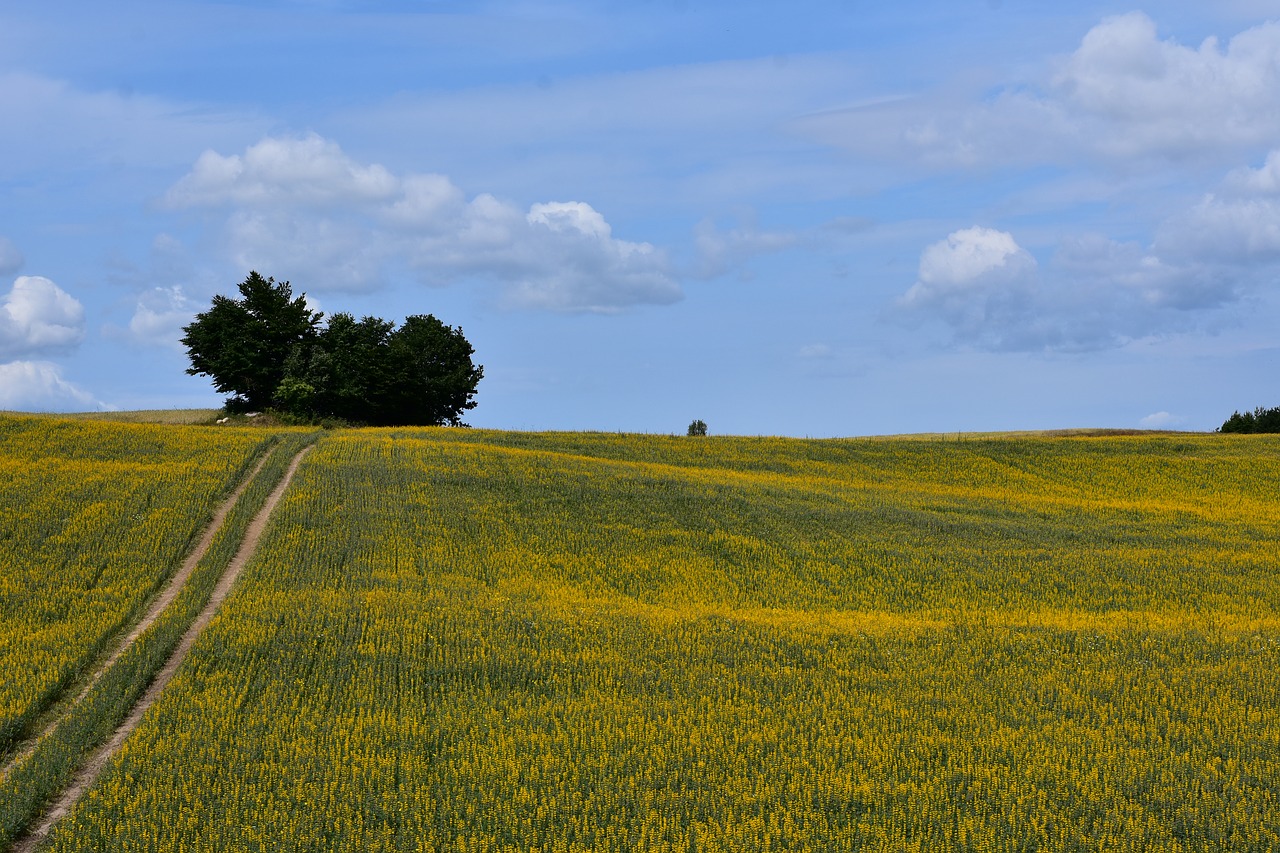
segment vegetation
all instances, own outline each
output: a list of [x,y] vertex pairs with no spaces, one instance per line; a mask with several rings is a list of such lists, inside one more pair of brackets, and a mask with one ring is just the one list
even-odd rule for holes
[[1241,413],[1237,410],[1225,421],[1218,431],[1224,433],[1280,433],[1280,407],[1270,408],[1257,407],[1253,412]]
[[708,433],[708,428],[706,423],[700,419],[696,419],[690,423],[687,431],[687,436],[706,436]]
[[262,434],[38,418],[0,417],[0,472],[6,485],[0,496],[0,756],[96,657],[108,641],[141,612],[147,599],[174,570],[217,506],[248,469],[265,440]]
[[50,732],[0,772],[0,850],[4,848],[24,830],[48,800],[69,782],[80,763],[115,730],[154,678],[207,600],[217,581],[236,552],[249,523],[283,475],[293,455],[315,437],[302,433],[272,437],[275,443],[265,464],[241,497],[177,599],[103,675],[81,700],[69,704]]
[[834,441],[722,438],[710,443],[651,437],[424,430],[342,432],[325,437],[300,472],[255,560],[160,701],[81,806],[55,829],[51,849],[676,850],[1271,850],[1280,845],[1280,587],[1274,579],[1280,516],[1272,491],[1280,473],[1280,440],[1229,441],[1213,436]]
[[371,425],[460,425],[462,414],[476,406],[473,398],[484,369],[471,361],[474,351],[459,328],[449,327],[431,315],[409,316],[401,326],[369,316],[357,321],[350,313],[335,313],[322,328],[323,315],[306,308],[305,296],[293,297],[291,285],[253,272],[239,285],[240,299],[215,295],[212,306],[183,329],[191,365],[188,374],[211,376],[218,391],[232,394],[227,403],[228,411],[243,412],[275,408],[295,417],[315,421],[328,418]]

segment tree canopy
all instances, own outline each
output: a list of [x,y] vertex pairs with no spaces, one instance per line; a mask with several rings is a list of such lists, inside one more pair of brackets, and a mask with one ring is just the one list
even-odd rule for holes
[[393,322],[367,316],[359,320],[345,311],[334,314],[322,325],[323,315],[306,309],[304,296],[293,298],[290,285],[252,272],[239,286],[241,299],[216,296],[211,307],[183,329],[191,365],[187,373],[211,376],[218,391],[231,394],[227,408],[240,410],[272,408],[305,418],[333,417],[373,425],[460,425],[462,413],[475,407],[474,394],[484,368],[472,362],[473,349],[459,328],[450,327],[431,315],[410,315],[398,329]]
[[210,376],[218,392],[232,394],[232,406],[247,410],[268,408],[283,377],[286,361],[296,347],[316,338],[322,314],[307,309],[304,296],[293,298],[289,282],[278,282],[252,271],[239,286],[240,300],[216,294],[209,309],[184,328],[185,336],[180,340],[187,348],[191,363],[188,374]]
[[1280,433],[1280,407],[1269,408],[1258,407],[1252,412],[1234,412],[1223,424],[1218,431],[1224,433]]

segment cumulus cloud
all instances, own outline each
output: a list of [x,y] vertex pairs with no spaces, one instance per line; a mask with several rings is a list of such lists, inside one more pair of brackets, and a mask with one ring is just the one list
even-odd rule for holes
[[74,347],[83,339],[85,327],[85,313],[82,304],[47,278],[35,276],[23,276],[16,279],[10,292],[0,299],[0,358],[14,358],[36,354],[65,351]]
[[1161,411],[1144,416],[1140,421],[1140,425],[1144,428],[1151,429],[1171,429],[1186,423],[1186,418],[1172,414],[1166,411]]
[[94,398],[91,394],[64,379],[58,366],[49,362],[37,361],[15,361],[0,364],[0,409],[22,411],[72,411],[92,409],[101,410],[111,408]]
[[894,159],[904,159],[942,169],[1015,166],[1076,161],[1082,157],[1132,165],[1197,157],[1220,159],[1272,143],[1280,134],[1280,112],[1273,107],[1280,99],[1280,23],[1264,23],[1236,34],[1225,45],[1213,37],[1194,47],[1160,37],[1155,22],[1142,12],[1106,18],[1086,33],[1075,51],[1034,75],[991,94],[978,88],[880,100],[848,109],[814,114],[798,122],[799,129],[825,142]]
[[1017,243],[1010,233],[978,226],[953,232],[945,239],[928,246],[922,253],[916,282],[898,301],[898,308],[907,317],[937,317],[951,327],[958,339],[1004,349],[1027,319],[1036,288],[1037,263],[1033,257]]
[[565,311],[609,312],[640,304],[667,304],[683,296],[664,251],[650,244],[619,239],[601,213],[582,200],[537,202],[525,210],[486,193],[469,199],[446,176],[435,174],[396,175],[381,166],[357,163],[332,142],[314,135],[298,139],[266,138],[237,156],[206,152],[164,198],[168,206],[226,211],[222,226],[229,254],[239,267],[260,269],[317,290],[359,290],[377,287],[387,266],[407,266],[435,285],[473,277],[499,282],[507,305]]
[[1006,232],[977,227],[957,231],[922,251],[917,281],[896,301],[894,315],[914,324],[935,320],[950,330],[954,343],[981,349],[1025,351],[1080,351],[1116,347],[1132,340],[1193,328],[1209,312],[1237,302],[1241,295],[1237,279],[1209,264],[1168,261],[1136,243],[1115,241],[1094,233],[1063,238],[1048,265],[1042,267]]
[[1096,140],[1101,149],[1123,156],[1141,156],[1151,152],[1176,154],[1225,145],[1255,145],[1274,138],[1280,124],[1274,105],[1280,93],[1280,24],[1268,22],[1238,34],[1223,48],[1216,37],[1207,38],[1197,49],[1159,38],[1155,22],[1142,12],[1135,12],[1103,20],[1085,36],[1078,50],[1065,62],[1053,82],[1066,103],[1086,116],[1108,123],[1117,133]]
[[192,170],[168,191],[163,199],[172,208],[225,204],[252,205],[318,205],[388,201],[399,193],[399,181],[380,165],[360,165],[345,155],[337,144],[311,134],[302,138],[266,138],[248,148],[243,155],[223,156],[209,149],[199,157]]
[[1192,256],[1228,264],[1280,260],[1280,151],[1271,151],[1261,167],[1238,169],[1227,175],[1218,191],[1206,194],[1192,208],[1171,217],[1162,224],[1157,235],[1157,244],[1167,255]]
[[0,275],[7,275],[17,272],[25,264],[25,259],[17,247],[7,238],[0,236]]

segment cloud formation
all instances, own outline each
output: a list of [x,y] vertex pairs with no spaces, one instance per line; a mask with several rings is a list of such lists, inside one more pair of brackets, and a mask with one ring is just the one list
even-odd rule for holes
[[1037,264],[1034,258],[1018,244],[1010,233],[980,226],[954,231],[945,239],[928,246],[922,254],[916,283],[898,300],[897,308],[907,317],[936,317],[950,327],[958,340],[999,349],[1008,348],[1030,319],[1037,286]]
[[1033,77],[1007,85],[994,93],[951,91],[879,100],[851,109],[817,113],[798,122],[798,128],[821,141],[891,160],[903,160],[940,169],[1000,168],[1095,159],[1116,164],[1151,166],[1153,162],[1205,158],[1215,161],[1273,143],[1280,134],[1280,112],[1273,107],[1280,99],[1280,22],[1263,23],[1234,35],[1225,45],[1211,37],[1194,48],[1159,36],[1155,22],[1141,11],[1104,19],[1086,34],[1075,51]]
[[100,410],[109,408],[87,392],[64,379],[58,366],[49,362],[37,361],[15,361],[0,364],[0,409],[22,411],[57,411]]
[[205,151],[190,172],[172,187],[163,200],[171,208],[203,208],[227,212],[222,227],[231,259],[244,269],[255,268],[317,290],[358,290],[378,287],[388,266],[408,266],[429,282],[440,284],[471,278],[492,280],[502,285],[503,301],[510,306],[565,311],[610,312],[641,304],[667,304],[683,297],[664,252],[651,244],[618,239],[601,213],[583,201],[539,202],[524,210],[484,193],[470,199],[444,175],[433,174],[396,175],[381,166],[360,164],[345,154],[337,144],[312,134],[302,138],[266,138],[237,156]]
[[1186,418],[1172,414],[1166,411],[1160,411],[1147,415],[1140,420],[1140,424],[1143,428],[1150,429],[1172,429],[1185,424]]
[[1206,194],[1189,210],[1171,217],[1162,224],[1156,238],[1157,246],[1167,254],[1203,258],[1226,264],[1237,264],[1261,261],[1280,261],[1280,151],[1272,150],[1261,167],[1237,169],[1228,175],[1217,192]]
[[76,346],[84,338],[85,314],[82,304],[47,278],[35,276],[21,276],[16,279],[9,293],[0,298],[0,359],[11,359],[40,354],[64,352]]
[[1234,278],[1207,264],[1169,262],[1137,244],[1117,242],[1101,235],[1087,234],[1062,239],[1049,264],[1042,266],[1007,232],[975,226],[955,232],[923,250],[917,280],[895,304],[893,314],[915,325],[935,321],[949,329],[954,345],[997,351],[1086,351],[1116,347],[1136,339],[1194,328],[1208,313],[1239,300],[1241,291]]
[[182,327],[188,324],[200,310],[198,305],[187,297],[181,286],[156,287],[139,294],[133,314],[124,335],[133,343],[181,348]]
[[923,249],[917,280],[894,305],[898,316],[916,322],[935,319],[950,328],[956,343],[990,349],[1103,349],[1148,336],[1204,328],[1217,313],[1261,293],[1280,271],[1280,150],[1270,152],[1260,167],[1231,170],[1215,190],[1160,222],[1150,246],[1088,233],[1060,237],[1048,265],[1042,267],[1018,245],[1012,234],[981,227],[962,229]]
[[312,134],[302,138],[267,138],[248,148],[243,155],[223,156],[209,149],[201,154],[191,171],[169,190],[164,199],[169,206],[186,207],[231,204],[251,206],[327,206],[338,204],[387,201],[399,193],[399,181],[380,165],[362,166],[345,155],[337,144]]

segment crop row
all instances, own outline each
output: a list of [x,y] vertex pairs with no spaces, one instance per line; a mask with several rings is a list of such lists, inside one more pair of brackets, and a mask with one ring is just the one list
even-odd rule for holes
[[[1276,445],[1125,439],[970,448],[959,443],[865,442],[876,467],[838,458],[845,448],[762,440],[634,443],[626,437],[491,436],[465,431],[362,432],[325,438],[300,472],[255,560],[170,687],[94,790],[55,832],[51,849],[562,851],[611,850],[1271,850],[1280,845],[1280,648],[1273,580],[1276,529],[1266,476],[1237,473],[1213,483],[1195,473],[1252,454],[1259,469],[1275,470]],[[1021,473],[989,477],[994,456]],[[1078,448],[1079,488],[1063,447]]]
[[238,548],[250,522],[281,478],[294,454],[313,439],[305,434],[279,436],[255,479],[245,489],[176,599],[145,632],[134,641],[81,699],[69,705],[54,726],[0,774],[0,849],[4,849],[25,830],[47,801],[65,786],[90,752],[104,742],[118,726],[167,660],[193,619],[199,613]]
[[70,684],[94,662],[112,638],[128,625],[176,567],[217,506],[249,469],[267,440],[261,432],[196,430],[157,426],[66,421],[38,418],[0,417],[0,476],[6,485],[0,496],[0,756]]

